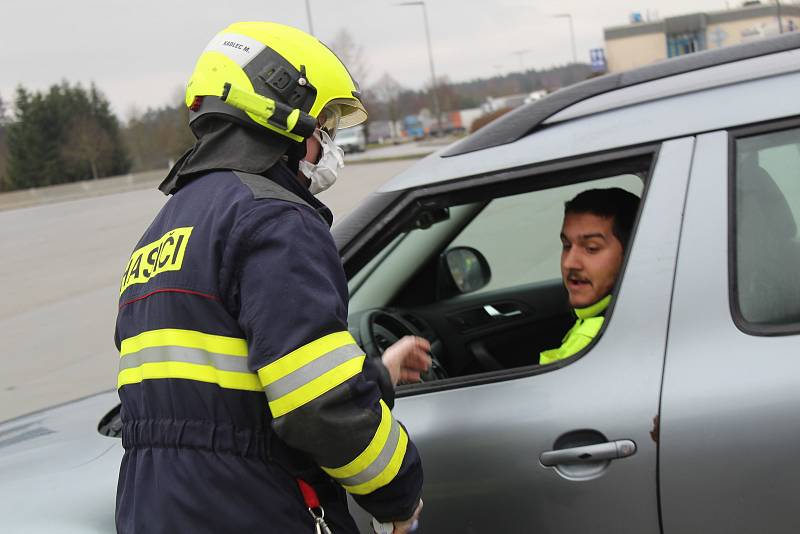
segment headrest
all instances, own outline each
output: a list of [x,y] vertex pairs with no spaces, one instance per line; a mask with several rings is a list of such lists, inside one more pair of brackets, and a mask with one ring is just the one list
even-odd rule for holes
[[[747,159],[740,165],[738,180],[739,207],[742,211],[739,221],[743,231],[748,223],[753,227],[758,227],[778,238],[785,239],[793,239],[797,233],[797,226],[791,209],[784,195],[768,172],[758,164],[755,157]],[[751,221],[743,220],[742,215],[757,218]]]

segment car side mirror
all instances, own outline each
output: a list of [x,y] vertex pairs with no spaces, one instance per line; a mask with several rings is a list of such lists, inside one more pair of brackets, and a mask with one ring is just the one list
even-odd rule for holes
[[437,295],[439,299],[476,291],[486,286],[491,278],[491,272],[487,259],[477,250],[470,247],[454,247],[444,252],[440,257],[438,273]]
[[107,413],[100,421],[98,425],[98,432],[102,435],[115,438],[121,438],[122,431],[121,410],[121,404],[118,404]]

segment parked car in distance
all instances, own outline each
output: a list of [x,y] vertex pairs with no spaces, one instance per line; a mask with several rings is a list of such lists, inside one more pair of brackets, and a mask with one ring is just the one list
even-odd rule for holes
[[337,133],[335,143],[343,149],[345,153],[365,152],[367,145],[365,132],[363,124],[340,130]]
[[[334,229],[350,290],[349,328],[370,358],[404,335],[421,335],[431,340],[434,365],[421,384],[400,386],[394,412],[417,445],[425,466],[424,508],[418,533],[753,534],[798,532],[800,356],[800,36],[791,34],[739,46],[692,54],[637,70],[591,79],[517,109],[458,142],[429,156],[382,186]],[[113,499],[122,447],[116,394],[112,391],[0,424],[0,530],[11,532],[113,532]],[[550,365],[538,365],[538,352],[558,345],[573,318],[559,274],[560,229],[565,201],[587,188],[622,187],[642,197],[635,228],[602,330],[592,344],[572,357]],[[352,506],[363,533],[371,532],[363,512]]]

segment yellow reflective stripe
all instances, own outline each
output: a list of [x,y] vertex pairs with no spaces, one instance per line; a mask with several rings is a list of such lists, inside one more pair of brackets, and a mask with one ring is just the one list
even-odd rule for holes
[[[350,360],[321,375],[317,378],[298,388],[290,393],[279,398],[269,401],[269,405],[273,418],[277,418],[313,400],[361,372],[365,356],[361,356]],[[263,383],[263,369],[258,372]]]
[[244,339],[208,334],[196,331],[175,329],[162,329],[144,332],[136,336],[122,340],[121,345],[120,356],[134,353],[146,348],[166,346],[175,346],[200,349],[213,353],[244,357],[248,356],[247,344]]
[[381,412],[381,419],[377,429],[371,441],[364,451],[351,462],[339,468],[333,468],[321,467],[325,472],[333,478],[341,479],[353,477],[361,472],[375,461],[385,446],[392,426],[392,418],[390,410],[383,400],[380,400]]
[[343,488],[351,494],[362,495],[370,493],[388,484],[395,478],[401,467],[407,449],[408,439],[407,435],[401,426],[400,429],[400,434],[397,446],[393,455],[388,465],[381,473],[371,480],[362,484],[351,486],[343,485]]
[[277,360],[259,370],[258,372],[264,387],[282,378],[314,360],[336,349],[348,344],[355,344],[355,340],[348,331],[340,331],[325,336],[303,346],[283,356]]
[[154,363],[145,363],[137,367],[123,370],[119,373],[117,387],[119,388],[125,385],[139,383],[147,379],[163,379],[170,378],[185,379],[217,384],[222,388],[251,391],[262,391],[262,386],[258,377],[255,373],[245,373],[219,370],[207,365],[202,365],[183,362],[156,362]]

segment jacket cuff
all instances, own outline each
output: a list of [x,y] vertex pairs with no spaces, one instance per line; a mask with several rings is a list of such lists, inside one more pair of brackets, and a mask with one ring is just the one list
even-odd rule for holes
[[399,513],[399,514],[391,516],[375,517],[376,520],[380,523],[390,523],[407,521],[412,517],[418,506],[420,501],[420,497],[418,497],[413,503],[411,507],[404,510]]
[[363,371],[365,378],[376,383],[379,387],[381,394],[383,400],[390,409],[393,409],[395,398],[395,389],[392,383],[390,374],[380,358],[369,358],[365,359]]

